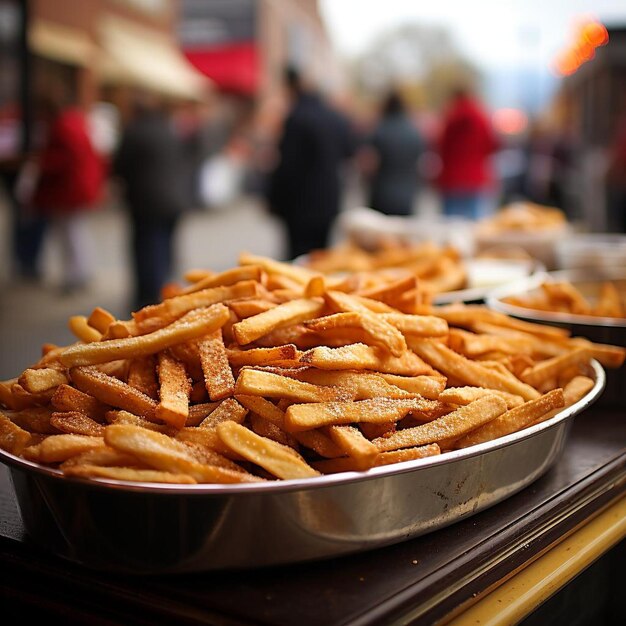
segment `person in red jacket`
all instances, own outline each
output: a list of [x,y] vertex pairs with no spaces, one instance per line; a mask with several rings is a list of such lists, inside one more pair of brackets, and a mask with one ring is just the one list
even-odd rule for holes
[[444,116],[439,144],[439,153],[441,161],[441,171],[439,176],[438,185],[442,195],[444,216],[459,216],[475,220],[487,211],[488,199],[494,183],[491,165],[491,157],[498,147],[498,143],[487,116],[478,102],[466,89],[458,88],[453,94],[450,105]]
[[88,211],[98,206],[101,197],[105,172],[105,164],[92,143],[86,115],[79,109],[69,104],[62,91],[51,88],[38,102],[43,129],[43,143],[35,158],[36,180],[32,194],[31,203],[37,213],[49,222],[62,247],[64,268],[63,291],[70,292],[86,286],[91,272],[89,257],[89,235],[86,217]]

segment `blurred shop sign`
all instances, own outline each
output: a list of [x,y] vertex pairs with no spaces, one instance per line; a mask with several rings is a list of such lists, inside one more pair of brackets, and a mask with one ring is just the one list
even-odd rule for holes
[[62,24],[55,23],[41,19],[36,19],[30,24],[28,32],[28,41],[30,50],[40,56],[68,64],[88,67],[93,64],[97,54],[97,47],[85,32]]
[[246,94],[256,93],[259,81],[259,55],[257,37],[257,21],[258,3],[253,0],[182,0],[180,7],[180,15],[178,31],[180,45],[189,61],[204,74],[212,79],[218,87],[225,91]]

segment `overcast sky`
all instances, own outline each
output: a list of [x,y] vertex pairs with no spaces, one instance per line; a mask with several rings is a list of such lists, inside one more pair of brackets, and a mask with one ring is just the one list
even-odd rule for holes
[[349,57],[357,55],[368,47],[378,35],[400,25],[413,22],[443,26],[449,30],[461,52],[486,70],[513,64],[517,66],[547,66],[556,53],[566,44],[572,35],[576,17],[584,14],[593,15],[606,23],[626,26],[626,0],[320,0],[320,5],[336,46],[341,54]]

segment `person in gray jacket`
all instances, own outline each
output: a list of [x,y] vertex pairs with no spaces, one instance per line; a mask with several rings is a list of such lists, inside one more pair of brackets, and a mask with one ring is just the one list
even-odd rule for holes
[[389,215],[410,215],[413,210],[413,204],[418,188],[418,161],[424,150],[424,142],[420,133],[408,115],[401,97],[395,92],[391,92],[384,101],[379,121],[372,134],[366,142],[366,149],[370,154],[369,162],[370,166],[369,207]]

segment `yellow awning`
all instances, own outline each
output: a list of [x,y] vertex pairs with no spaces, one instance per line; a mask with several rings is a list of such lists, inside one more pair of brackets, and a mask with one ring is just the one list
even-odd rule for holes
[[134,24],[122,18],[108,16],[101,20],[100,29],[101,43],[104,53],[99,66],[102,80],[109,83],[135,86],[168,96],[198,100],[204,98],[211,86],[211,81],[192,66],[187,60],[172,39],[154,30]]
[[79,30],[44,20],[37,19],[30,24],[28,34],[28,42],[30,50],[34,53],[43,57],[72,65],[84,66],[84,67],[92,65],[97,55],[97,48],[88,35]]

